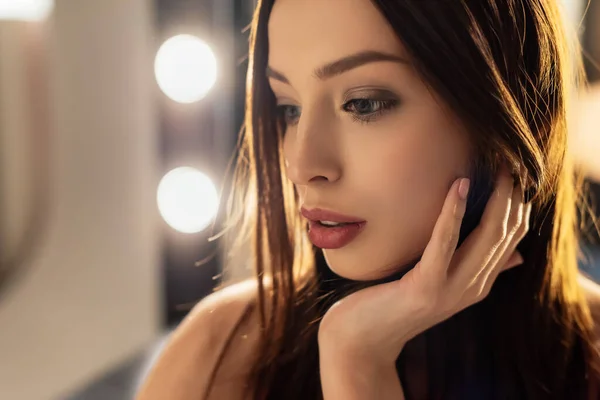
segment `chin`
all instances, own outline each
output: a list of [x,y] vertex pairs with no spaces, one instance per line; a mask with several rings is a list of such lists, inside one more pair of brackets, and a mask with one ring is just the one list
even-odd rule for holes
[[418,260],[414,261],[393,261],[379,260],[371,254],[367,256],[362,256],[345,253],[341,248],[337,250],[323,250],[324,257],[331,271],[343,278],[350,280],[363,282],[372,281],[385,281],[398,279],[414,266]]

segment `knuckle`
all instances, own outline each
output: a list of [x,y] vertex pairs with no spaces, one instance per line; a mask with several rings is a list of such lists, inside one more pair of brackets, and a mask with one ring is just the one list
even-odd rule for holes
[[441,241],[442,252],[445,254],[451,252],[455,251],[456,242],[457,244],[459,234],[455,231],[451,231],[446,233]]
[[455,246],[458,241],[459,237],[459,233],[457,231],[453,231],[448,234],[446,242],[449,249],[453,251]]
[[513,231],[517,231],[517,229],[521,227],[523,221],[523,217],[522,213],[517,211],[511,216],[509,224],[513,227]]
[[516,225],[512,227],[508,236],[512,239],[519,236],[520,234],[521,227],[518,225]]
[[459,208],[455,208],[453,213],[452,214],[452,222],[455,223],[460,223],[463,219],[463,213],[459,212]]

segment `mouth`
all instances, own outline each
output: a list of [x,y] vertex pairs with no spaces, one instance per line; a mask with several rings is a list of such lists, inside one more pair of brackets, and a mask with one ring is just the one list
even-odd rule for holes
[[318,208],[310,209],[301,208],[301,213],[307,220],[320,223],[324,226],[338,226],[343,225],[364,223],[367,222],[363,219],[358,217],[350,216],[345,215],[331,211]]
[[309,230],[308,234],[309,238],[314,245],[323,249],[338,249],[344,247],[357,237],[362,231],[366,224],[365,220],[358,217],[349,216],[322,209],[313,209],[309,210],[302,208],[301,213],[309,222]]
[[324,227],[339,227],[348,225],[353,223],[349,223],[347,222],[345,223],[341,222],[327,221],[319,220],[317,221],[313,221]]

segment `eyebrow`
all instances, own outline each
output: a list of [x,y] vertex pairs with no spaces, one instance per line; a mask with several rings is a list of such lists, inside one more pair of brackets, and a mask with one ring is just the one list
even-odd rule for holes
[[[375,51],[365,51],[347,56],[318,68],[313,72],[313,76],[322,81],[326,80],[344,73],[348,71],[370,63],[389,61],[408,65],[409,63],[407,59],[391,54]],[[267,77],[289,84],[289,80],[281,73],[268,66],[267,65],[266,72]]]

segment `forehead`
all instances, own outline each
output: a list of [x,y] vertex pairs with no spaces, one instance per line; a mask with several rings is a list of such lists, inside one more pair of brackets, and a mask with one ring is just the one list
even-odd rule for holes
[[269,64],[273,67],[285,70],[287,66],[298,64],[315,66],[358,52],[368,50],[380,51],[401,56],[405,54],[401,43],[387,21],[370,0],[276,0],[269,21]]

